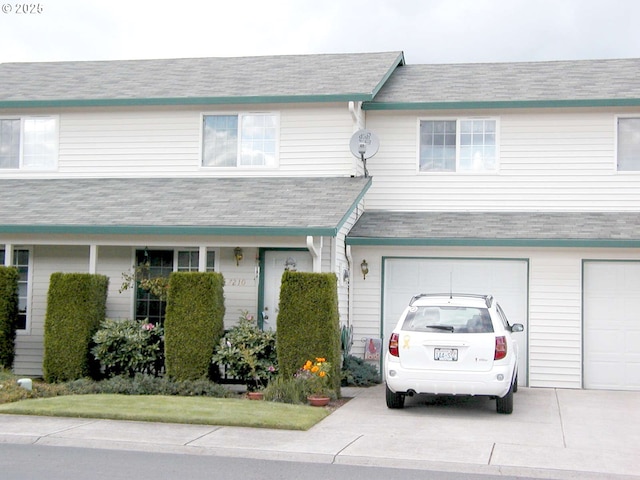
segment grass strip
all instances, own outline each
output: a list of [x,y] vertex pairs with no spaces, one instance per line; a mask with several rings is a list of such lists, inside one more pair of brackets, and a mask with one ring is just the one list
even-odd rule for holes
[[0,413],[9,414],[73,417],[155,422],[231,426],[293,430],[307,430],[327,416],[329,411],[322,408],[263,401],[252,401],[244,399],[228,399],[224,398],[101,394],[71,395],[47,398],[29,399],[0,405]]

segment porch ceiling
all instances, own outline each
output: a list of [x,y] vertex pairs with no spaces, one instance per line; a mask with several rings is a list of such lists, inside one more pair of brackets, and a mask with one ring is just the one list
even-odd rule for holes
[[370,187],[371,178],[330,177],[298,178],[110,178],[88,179],[0,179],[0,233],[206,235],[267,235],[271,236],[310,235],[335,236]]
[[635,248],[640,247],[640,213],[632,212],[408,212],[366,211],[351,230],[346,240],[349,245],[392,245],[475,246],[542,246],[571,247],[606,247]]

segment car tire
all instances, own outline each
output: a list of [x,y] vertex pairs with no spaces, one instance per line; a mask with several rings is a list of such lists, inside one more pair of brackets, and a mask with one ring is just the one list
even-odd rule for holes
[[513,383],[505,396],[500,398],[496,398],[496,409],[497,413],[502,414],[511,414],[513,411],[513,398],[514,388]]
[[405,398],[405,394],[396,393],[391,391],[387,385],[386,388],[386,403],[388,408],[395,409],[400,409],[404,407]]
[[513,384],[513,393],[516,393],[518,390],[518,375],[516,374]]

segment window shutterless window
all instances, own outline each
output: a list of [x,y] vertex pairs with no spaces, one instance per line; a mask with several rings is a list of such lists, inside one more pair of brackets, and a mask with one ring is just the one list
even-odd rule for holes
[[250,167],[254,166],[267,167],[277,166],[277,156],[278,115],[271,113],[239,113],[241,114],[203,115],[203,130],[202,165],[208,167]]
[[58,122],[56,117],[23,117],[19,118],[0,118],[0,169],[20,169],[45,170],[55,168],[57,164],[58,150]]
[[[18,269],[19,276],[18,281],[18,319],[17,330],[27,330],[29,287],[29,265],[30,251],[27,249],[13,249],[13,266]],[[0,265],[4,264],[5,253],[5,249],[0,249]]]
[[640,171],[640,118],[618,118],[617,127],[617,171]]
[[495,171],[497,167],[497,119],[448,119],[446,120],[421,120],[419,127],[419,172],[478,172]]

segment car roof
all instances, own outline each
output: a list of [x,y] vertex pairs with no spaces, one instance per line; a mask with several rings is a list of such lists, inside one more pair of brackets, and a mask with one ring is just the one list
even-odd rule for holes
[[409,304],[411,306],[440,306],[444,305],[457,306],[465,306],[485,308],[490,308],[494,303],[493,295],[467,294],[452,293],[448,294],[437,294],[423,294],[415,295],[411,300]]

